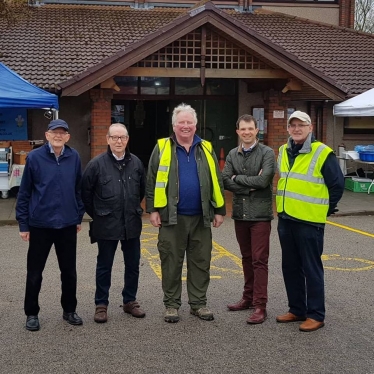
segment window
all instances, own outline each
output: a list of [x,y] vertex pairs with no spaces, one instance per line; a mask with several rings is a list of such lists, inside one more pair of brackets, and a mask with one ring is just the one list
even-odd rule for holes
[[144,95],[169,95],[169,91],[170,80],[169,78],[155,77],[141,77],[140,80],[140,88],[141,92],[140,93]]
[[175,78],[175,94],[178,95],[203,95],[203,88],[201,85],[200,78]]
[[350,135],[348,134],[357,135],[364,135],[373,134],[374,136],[374,117],[346,117],[344,120],[344,135]]

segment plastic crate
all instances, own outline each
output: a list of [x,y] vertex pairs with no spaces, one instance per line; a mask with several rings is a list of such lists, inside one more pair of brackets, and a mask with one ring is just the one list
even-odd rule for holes
[[[368,193],[368,190],[372,180],[367,178],[346,178],[345,181],[345,188],[354,192],[359,192]],[[370,192],[374,192],[374,185],[372,185],[370,189]]]
[[0,172],[8,172],[8,162],[1,162],[0,160]]
[[374,152],[365,151],[361,151],[360,153],[359,151],[359,157],[361,161],[374,162]]

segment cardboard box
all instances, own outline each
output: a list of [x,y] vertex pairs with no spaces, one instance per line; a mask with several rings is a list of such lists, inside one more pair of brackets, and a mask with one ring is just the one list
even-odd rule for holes
[[9,141],[0,141],[0,148],[9,148],[11,144],[11,142]]
[[[345,181],[345,188],[354,192],[361,192],[368,193],[368,190],[372,180],[368,178],[357,178],[353,177],[355,178],[346,178]],[[374,185],[372,185],[370,189],[370,192],[374,192]]]
[[23,151],[24,152],[28,152],[32,150],[33,149],[33,145],[30,144],[30,141],[26,140],[28,141],[12,141],[11,144],[13,149],[13,153],[19,153]]
[[21,152],[19,153],[14,153],[13,156],[13,162],[14,164],[25,165],[26,161],[26,159],[28,152]]

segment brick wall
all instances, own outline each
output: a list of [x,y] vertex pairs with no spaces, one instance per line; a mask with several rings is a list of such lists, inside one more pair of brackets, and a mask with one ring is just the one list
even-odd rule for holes
[[355,0],[340,0],[339,7],[339,26],[350,28],[354,28],[354,18]]
[[[267,134],[266,134],[264,139],[264,143],[273,149],[277,158],[278,152],[280,146],[286,143],[288,138],[288,134],[286,129],[287,117],[287,111],[289,100],[288,95],[274,90],[269,90],[266,94],[264,99],[265,107],[265,117],[268,122]],[[284,118],[274,118],[274,111],[284,111]],[[279,177],[278,173],[276,173],[273,182],[273,189],[275,192]]]
[[[265,117],[268,122],[268,127],[267,132],[264,143],[275,150],[276,155],[280,146],[286,142],[288,138],[288,134],[286,130],[287,115],[287,111],[289,100],[288,96],[277,91],[269,90],[266,95],[264,102],[265,102]],[[273,118],[274,111],[284,111],[284,118]]]
[[109,127],[111,124],[111,102],[113,95],[112,89],[90,89],[91,107],[91,159],[97,155],[106,151],[107,147],[106,135]]

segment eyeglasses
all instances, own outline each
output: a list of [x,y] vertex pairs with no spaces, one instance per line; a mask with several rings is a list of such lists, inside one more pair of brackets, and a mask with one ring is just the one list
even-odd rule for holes
[[294,128],[301,129],[305,127],[310,126],[310,124],[290,124],[289,123],[288,128],[296,129]]
[[64,136],[68,134],[68,132],[64,131],[60,131],[48,130],[48,134],[49,133],[53,135]]
[[109,138],[110,138],[115,142],[117,142],[119,140],[122,142],[127,140],[130,137],[126,136],[109,136]]

